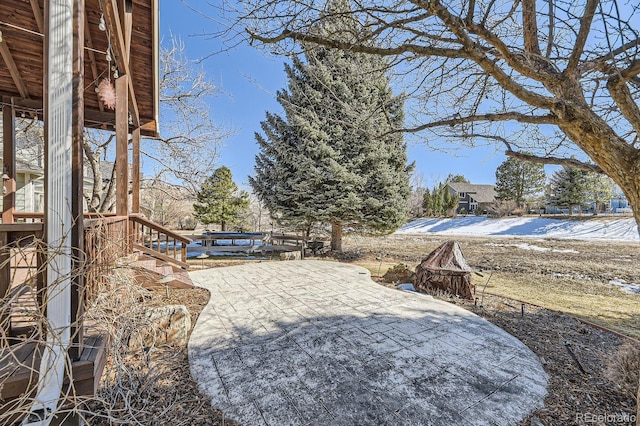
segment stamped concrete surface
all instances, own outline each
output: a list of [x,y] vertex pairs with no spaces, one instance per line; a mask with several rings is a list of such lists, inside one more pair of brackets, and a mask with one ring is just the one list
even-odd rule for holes
[[221,409],[228,417],[247,425],[496,425],[514,425],[531,411],[542,406],[546,392],[547,376],[535,354],[514,337],[470,312],[428,296],[386,288],[374,283],[365,269],[341,263],[305,260],[285,262],[268,262],[190,272],[193,282],[211,291],[211,298],[198,320],[189,341],[189,356],[192,373],[204,393],[211,396],[213,406]]

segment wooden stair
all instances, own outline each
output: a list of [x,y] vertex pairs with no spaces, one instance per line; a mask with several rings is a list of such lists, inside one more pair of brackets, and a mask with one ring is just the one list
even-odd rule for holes
[[159,259],[157,259],[145,254],[139,254],[128,266],[132,269],[137,280],[146,288],[163,288],[167,286],[174,288],[195,288],[188,274],[188,271],[180,267]]

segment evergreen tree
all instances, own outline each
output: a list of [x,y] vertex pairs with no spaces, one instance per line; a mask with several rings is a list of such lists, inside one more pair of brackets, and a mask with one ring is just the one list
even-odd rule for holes
[[571,215],[575,206],[580,206],[586,202],[586,176],[587,172],[570,167],[563,167],[552,175],[549,186],[547,197],[548,202],[552,205],[560,207],[565,207],[569,209]]
[[597,215],[602,205],[610,200],[616,195],[614,190],[615,184],[611,178],[605,175],[594,173],[589,173],[585,176],[586,180],[585,188],[587,200],[594,203],[594,215]]
[[463,175],[457,175],[449,174],[446,179],[444,183],[470,183],[470,181],[466,179]]
[[516,202],[519,207],[536,195],[544,191],[546,180],[546,176],[543,165],[530,162],[510,157],[499,166],[496,171],[496,190],[498,200],[512,200]]
[[241,212],[249,206],[249,197],[247,191],[239,191],[237,185],[233,180],[231,170],[225,166],[222,166],[214,171],[214,174],[206,179],[203,184],[201,189],[197,194],[197,202],[194,206],[195,213],[195,217],[204,224],[209,224],[213,223],[220,224],[222,231],[227,230],[228,225],[233,225],[239,220]]
[[443,184],[437,184],[439,185],[434,186],[432,190],[431,197],[431,210],[433,216],[438,216],[442,215],[443,209],[442,185]]
[[[407,166],[406,146],[402,134],[388,131],[401,127],[404,119],[402,98],[393,95],[384,71],[387,66],[383,59],[373,56],[306,45],[304,59],[294,57],[291,65],[285,65],[289,89],[278,92],[277,99],[284,109],[284,116],[268,113],[266,121],[262,122],[263,135],[255,135],[261,151],[256,158],[255,175],[248,180],[257,195],[280,223],[296,224],[301,229],[314,222],[330,223],[332,227],[332,250],[341,250],[342,226],[357,227],[366,232],[382,234],[392,232],[406,220],[408,209],[410,166]],[[348,14],[336,14],[337,18],[316,31],[328,31],[327,25],[353,25]],[[349,7],[347,2],[335,2],[334,7]]]
[[431,198],[432,196],[431,191],[427,188],[425,188],[424,191],[422,205],[424,213],[424,215],[428,217],[433,215]]
[[442,198],[443,212],[445,216],[454,216],[457,207],[459,203],[458,198],[453,196],[450,189],[449,189],[448,185],[443,185],[441,190],[442,194]]

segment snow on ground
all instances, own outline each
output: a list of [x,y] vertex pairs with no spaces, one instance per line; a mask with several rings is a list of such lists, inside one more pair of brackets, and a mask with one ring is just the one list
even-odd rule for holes
[[542,252],[547,252],[549,251],[559,253],[579,253],[578,251],[571,249],[558,249],[543,247],[526,243],[514,244],[507,244],[487,243],[486,246],[503,247],[515,247],[524,250],[528,250]]
[[620,290],[626,293],[633,294],[640,294],[640,284],[633,283],[629,283],[622,279],[617,278],[609,281],[609,285],[619,286]]
[[538,217],[528,217],[506,218],[499,219],[483,217],[459,217],[446,219],[438,218],[424,218],[415,220],[401,227],[395,234],[426,234],[480,236],[503,236],[591,240],[628,241],[640,241],[637,226],[633,218],[596,218],[588,220],[566,220]]

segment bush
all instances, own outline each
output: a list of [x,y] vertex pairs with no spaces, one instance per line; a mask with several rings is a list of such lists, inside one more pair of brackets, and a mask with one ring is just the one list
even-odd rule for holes
[[627,343],[620,346],[615,354],[612,358],[607,370],[607,376],[623,391],[625,395],[634,400],[637,398],[638,385],[639,381],[640,359],[640,347]]
[[516,202],[512,200],[498,200],[491,204],[489,211],[489,215],[492,217],[504,217],[513,214],[518,210],[522,212],[521,215],[525,212],[519,208]]
[[405,264],[400,263],[387,270],[383,277],[385,282],[394,283],[414,283],[416,274],[412,271],[410,267]]

